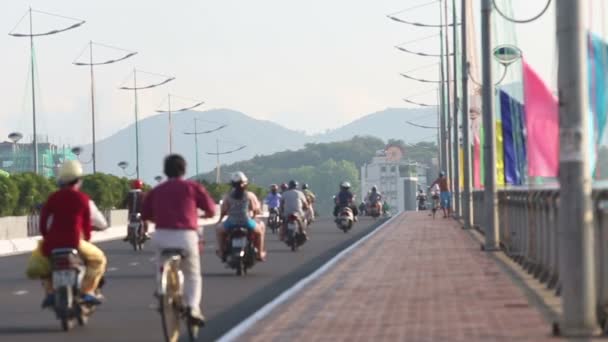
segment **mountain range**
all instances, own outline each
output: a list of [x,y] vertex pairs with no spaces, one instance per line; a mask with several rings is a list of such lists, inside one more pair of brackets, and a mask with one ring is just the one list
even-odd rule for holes
[[[226,164],[283,151],[301,149],[305,144],[348,140],[355,136],[374,136],[384,140],[393,139],[401,139],[409,143],[434,140],[436,131],[432,129],[424,129],[407,124],[406,120],[417,124],[434,126],[436,122],[436,108],[390,108],[364,116],[342,127],[319,134],[308,135],[303,132],[291,130],[270,121],[254,119],[240,112],[228,109],[216,109],[205,111],[186,111],[173,114],[173,152],[183,154],[189,163],[187,173],[191,176],[198,174],[195,159],[196,152],[194,135],[186,135],[185,132],[193,132],[196,118],[198,132],[211,131],[225,125],[225,127],[212,133],[198,135],[199,174],[216,168],[216,156],[207,153],[228,152],[246,146],[238,151],[220,156],[220,164]],[[162,175],[162,159],[168,152],[168,117],[165,113],[147,117],[139,122],[140,160],[140,178],[151,183],[155,176]],[[97,171],[133,177],[135,170],[135,129],[134,124],[122,129],[110,136],[97,142]],[[83,160],[90,159],[91,145],[85,145],[81,156]],[[117,164],[122,161],[127,161],[130,165],[123,171]],[[86,164],[84,168],[91,172],[92,164]]]

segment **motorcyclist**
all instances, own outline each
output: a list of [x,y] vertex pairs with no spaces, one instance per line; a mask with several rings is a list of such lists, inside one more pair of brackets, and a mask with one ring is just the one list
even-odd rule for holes
[[[253,231],[256,237],[254,242],[258,251],[257,259],[261,261],[265,261],[266,255],[264,240],[265,234],[265,226],[263,222],[254,220],[255,216],[261,214],[261,207],[256,195],[247,190],[248,180],[246,176],[243,172],[235,172],[231,177],[231,182],[232,190],[224,196],[221,208],[221,213],[216,230],[216,235],[218,247],[216,252],[219,257],[223,259],[225,251],[224,249],[226,238],[230,230],[235,228],[246,227],[248,230]],[[219,225],[225,216],[228,216],[223,225]]]
[[78,161],[70,160],[64,162],[59,169],[58,181],[60,189],[49,196],[48,200],[42,207],[40,217],[40,231],[43,238],[29,260],[27,273],[30,278],[42,278],[46,296],[42,304],[42,308],[54,305],[54,296],[51,275],[52,270],[49,258],[53,249],[64,248],[72,248],[77,249],[80,256],[85,261],[86,269],[81,290],[83,302],[94,305],[101,304],[101,297],[96,295],[96,291],[105,271],[106,258],[103,252],[90,242],[93,225],[98,229],[108,228],[106,220],[86,194],[80,191],[83,173],[82,165]]
[[378,205],[382,198],[382,196],[378,191],[376,186],[374,185],[369,193],[367,198],[367,202],[370,208],[371,208]]
[[[131,182],[131,190],[128,192],[126,200],[126,205],[128,212],[129,221],[135,220],[136,214],[141,214],[141,210],[144,202],[145,194],[143,191],[143,183],[140,179],[136,179]],[[144,235],[146,239],[149,239],[148,228],[148,223],[142,220]],[[129,239],[128,230],[127,235],[123,240],[128,241]]]
[[441,171],[438,178],[430,186],[438,185],[440,190],[440,194],[441,206],[444,214],[444,218],[450,217],[451,213],[451,193],[449,187],[449,181],[444,171]]
[[270,188],[270,191],[264,200],[264,202],[268,207],[269,211],[270,210],[276,209],[278,213],[278,209],[280,208],[280,202],[282,197],[280,193],[278,193],[278,187],[276,184],[272,184]]
[[308,209],[308,202],[304,193],[298,190],[298,182],[292,179],[289,183],[289,189],[283,193],[283,197],[281,203],[282,211],[284,220],[284,224],[281,227],[280,236],[280,240],[284,241],[286,226],[290,215],[295,215],[299,222],[302,230],[301,234],[307,235],[305,223],[303,219],[304,215],[304,211]]
[[280,194],[284,194],[283,193],[288,190],[288,185],[286,183],[282,183],[280,186]]
[[360,215],[366,215],[367,205],[365,201],[363,201],[359,206],[359,211]]
[[358,209],[355,203],[355,195],[350,191],[351,185],[348,181],[343,181],[340,185],[340,190],[338,194],[334,197],[335,205],[333,214],[337,218],[340,210],[344,207],[348,207],[352,210],[355,222],[358,221]]
[[155,222],[156,229],[151,241],[157,247],[156,258],[160,270],[162,260],[160,256],[161,250],[173,248],[182,249],[185,254],[180,265],[184,275],[184,300],[189,308],[189,316],[198,325],[204,324],[204,317],[201,312],[200,305],[202,294],[202,281],[199,252],[198,209],[203,210],[206,218],[214,217],[216,209],[216,204],[203,186],[198,183],[183,179],[186,169],[186,161],[181,155],[171,154],[164,159],[164,172],[167,177],[166,181],[158,185],[147,193],[143,206],[142,219]]
[[426,208],[426,203],[427,197],[423,190],[421,188],[418,193],[416,198],[418,203],[418,210],[425,210]]
[[305,196],[307,200],[308,204],[308,208],[307,212],[311,221],[314,220],[315,216],[314,205],[316,198],[315,194],[309,189],[309,185],[305,183],[301,185],[301,189]]

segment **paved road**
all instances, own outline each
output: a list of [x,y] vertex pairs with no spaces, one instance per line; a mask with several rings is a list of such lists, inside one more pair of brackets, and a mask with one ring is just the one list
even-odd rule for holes
[[[39,307],[42,295],[38,282],[26,280],[23,270],[27,260],[27,255],[0,258],[0,341],[30,341],[41,338],[48,341],[160,341],[162,330],[152,294],[154,290],[154,256],[151,250],[136,254],[123,241],[112,241],[98,244],[108,256],[107,286],[103,289],[107,300],[94,316],[87,328],[77,328],[67,334],[61,332],[59,323],[51,311],[42,311]],[[378,223],[364,217],[350,234],[343,234],[329,219],[321,219],[311,227],[311,240],[295,254],[268,232],[268,245],[269,257],[266,263],[256,265],[248,276],[241,278],[235,276],[232,270],[225,268],[215,256],[215,241],[211,228],[205,231],[206,247],[203,258],[204,282],[203,308],[208,320],[207,327],[202,331],[200,341],[214,340],[300,279],[313,271],[338,252],[374,228]]]

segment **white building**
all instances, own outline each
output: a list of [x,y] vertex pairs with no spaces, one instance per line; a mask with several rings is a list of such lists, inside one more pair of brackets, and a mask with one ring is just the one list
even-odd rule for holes
[[404,154],[400,147],[393,145],[389,145],[383,150],[377,151],[370,163],[364,164],[361,168],[361,199],[365,198],[369,190],[375,185],[382,194],[385,201],[396,211],[413,210],[412,208],[405,208],[412,205],[410,197],[413,195],[415,200],[415,188],[411,188],[412,181],[420,186],[426,187],[428,167],[415,162],[404,159]]

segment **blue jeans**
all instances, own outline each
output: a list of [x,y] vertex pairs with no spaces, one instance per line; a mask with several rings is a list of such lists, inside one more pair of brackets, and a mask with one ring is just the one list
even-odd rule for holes
[[442,208],[446,209],[451,208],[451,193],[448,191],[444,192],[441,192],[440,194],[441,204]]
[[232,221],[231,219],[227,219],[224,223],[223,225],[225,230],[229,230],[242,227],[246,228],[251,231],[255,230],[255,229],[257,225],[256,221],[250,218],[245,225],[241,224],[237,224]]

